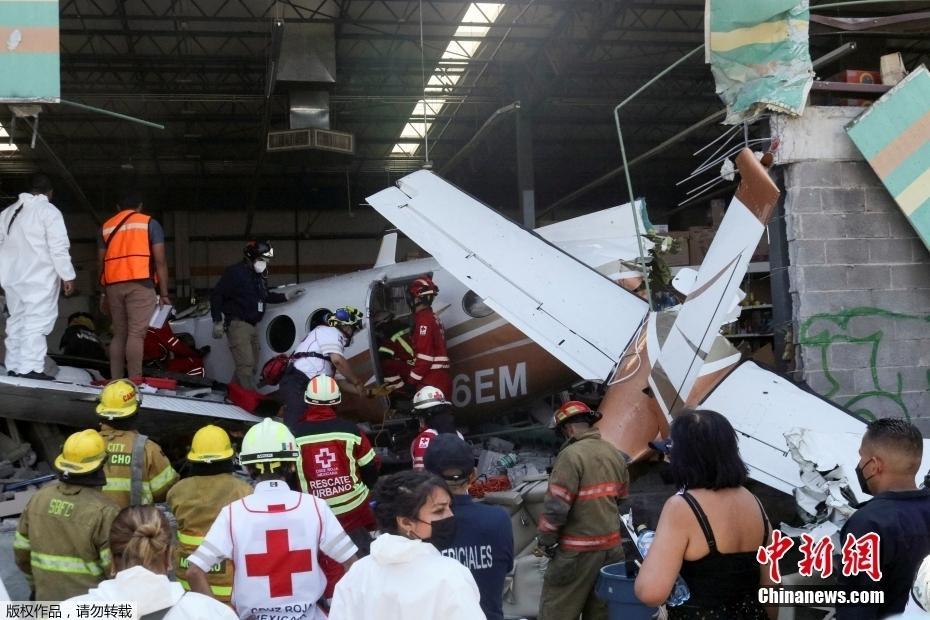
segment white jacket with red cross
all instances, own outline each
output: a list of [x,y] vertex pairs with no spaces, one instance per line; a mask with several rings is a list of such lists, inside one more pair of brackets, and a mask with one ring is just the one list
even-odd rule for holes
[[346,562],[357,550],[325,501],[308,494],[291,491],[283,480],[260,481],[253,494],[230,504],[221,510],[202,543],[189,558],[189,562],[208,572],[212,566],[226,559],[232,559],[235,570],[232,603],[240,618],[274,618],[278,620],[322,620],[326,617],[316,604],[324,593],[326,578],[319,565],[320,551],[338,562]]

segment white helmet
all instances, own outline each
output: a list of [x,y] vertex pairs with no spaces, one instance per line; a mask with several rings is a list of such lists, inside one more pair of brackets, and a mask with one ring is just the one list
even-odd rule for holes
[[292,461],[291,462],[299,461],[300,455],[295,437],[285,425],[266,417],[262,422],[251,427],[244,437],[242,442],[239,460],[242,465]]
[[335,379],[327,375],[315,375],[308,383],[304,397],[305,402],[312,405],[335,405],[341,403],[341,391]]
[[922,562],[917,572],[915,580],[912,589],[912,597],[924,611],[930,609],[930,556],[927,556]]
[[418,391],[414,396],[413,401],[413,409],[416,411],[421,411],[429,409],[436,406],[449,404],[441,390],[435,387],[429,386],[425,386]]

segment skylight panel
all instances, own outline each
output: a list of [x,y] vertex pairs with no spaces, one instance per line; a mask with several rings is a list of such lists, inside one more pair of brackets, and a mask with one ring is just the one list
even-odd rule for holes
[[[425,93],[433,95],[451,93],[458,84],[464,74],[467,62],[475,56],[493,24],[505,8],[505,3],[474,2],[469,4],[455,33],[440,58],[439,64],[428,79],[425,88]],[[409,119],[402,130],[398,141],[390,151],[395,155],[414,156],[420,147],[435,119],[441,112],[446,103],[446,98],[431,98],[421,99],[416,103]]]
[[15,144],[10,144],[9,135],[4,126],[0,123],[0,153],[4,153],[15,152],[19,150]]

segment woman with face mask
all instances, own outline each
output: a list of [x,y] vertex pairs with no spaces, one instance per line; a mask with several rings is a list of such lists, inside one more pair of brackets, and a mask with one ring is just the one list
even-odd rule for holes
[[374,491],[376,517],[382,533],[371,545],[371,554],[355,563],[336,587],[329,620],[345,620],[361,618],[368,620],[420,620],[424,618],[447,620],[478,620],[486,618],[479,604],[479,590],[469,570],[455,560],[440,554],[452,544],[455,528],[451,494],[443,480],[425,471],[405,471],[380,479]]

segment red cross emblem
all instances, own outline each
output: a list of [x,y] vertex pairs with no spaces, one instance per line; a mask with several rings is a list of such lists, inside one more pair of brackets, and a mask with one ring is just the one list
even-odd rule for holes
[[246,568],[246,574],[251,577],[268,577],[271,597],[293,596],[293,585],[292,574],[312,571],[312,553],[310,549],[296,550],[291,550],[289,546],[289,534],[287,529],[266,530],[266,553],[245,554]]
[[335,461],[337,460],[337,456],[328,448],[322,448],[317,454],[314,459],[317,464],[321,466],[322,469],[330,469]]

